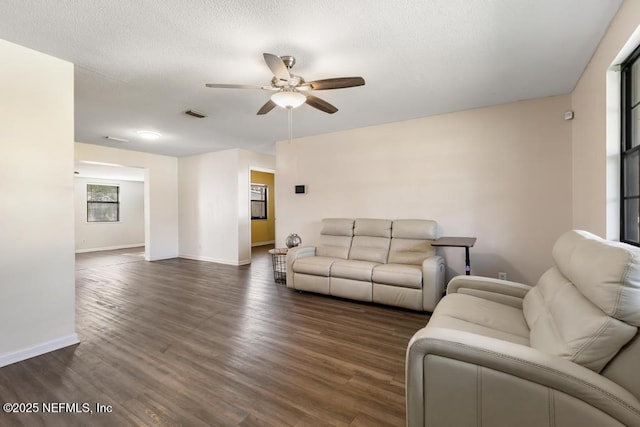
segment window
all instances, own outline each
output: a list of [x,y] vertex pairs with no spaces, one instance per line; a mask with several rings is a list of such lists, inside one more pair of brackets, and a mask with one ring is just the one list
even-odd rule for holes
[[621,96],[622,103],[621,108],[622,112],[621,135],[621,169],[622,173],[621,182],[621,241],[640,246],[640,58],[640,47],[638,47],[622,65],[621,74],[622,91]]
[[87,184],[87,222],[119,222],[119,186],[111,185]]
[[263,184],[251,184],[251,219],[267,219],[267,186]]

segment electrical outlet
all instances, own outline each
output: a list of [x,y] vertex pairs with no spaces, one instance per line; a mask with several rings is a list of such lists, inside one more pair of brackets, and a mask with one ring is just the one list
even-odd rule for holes
[[503,280],[507,280],[507,273],[505,272],[499,272],[498,275],[498,279]]

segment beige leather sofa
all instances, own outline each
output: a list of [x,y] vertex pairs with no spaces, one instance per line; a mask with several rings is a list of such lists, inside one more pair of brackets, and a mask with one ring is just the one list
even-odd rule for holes
[[321,293],[356,300],[373,302],[423,311],[432,311],[444,292],[444,261],[430,244],[437,237],[438,229],[436,221],[425,220],[346,219],[335,218],[323,220],[318,246],[304,246],[290,249],[287,256],[287,286],[297,290]]
[[427,326],[414,335],[408,346],[406,366],[407,426],[547,426],[564,427],[640,426],[640,340],[636,331],[640,323],[640,249],[627,245],[606,241],[584,231],[571,231],[559,237],[552,250],[555,265],[543,274],[535,286],[472,276],[457,276],[448,285],[447,294],[436,308]]

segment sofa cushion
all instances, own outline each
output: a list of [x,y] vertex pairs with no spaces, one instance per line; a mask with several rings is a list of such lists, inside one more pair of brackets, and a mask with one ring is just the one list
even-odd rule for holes
[[341,218],[328,218],[322,220],[322,226],[319,244],[317,246],[316,255],[320,256],[347,259],[351,245],[353,233],[354,220]]
[[392,264],[383,264],[375,267],[373,271],[373,282],[376,283],[417,289],[422,289],[422,268],[414,265]]
[[569,231],[559,238],[553,248],[553,255],[556,265],[562,274],[576,286],[581,293],[608,315],[637,327],[640,326],[640,312],[637,308],[640,304],[640,249],[617,242],[607,241],[585,231]]
[[606,364],[636,333],[636,328],[609,316],[583,295],[577,287],[561,274],[557,268],[553,267],[543,274],[537,285],[528,292],[523,301],[524,316],[531,331],[530,338],[530,346],[546,353],[565,358],[595,371],[599,372]]
[[387,263],[421,265],[425,259],[436,254],[435,249],[431,246],[431,242],[438,237],[437,222],[429,220],[394,220],[392,227],[392,237]]
[[392,221],[383,219],[367,219],[360,218],[355,220],[354,231],[353,236],[363,236],[378,237],[391,238],[391,233]]
[[353,219],[339,218],[327,218],[322,220],[322,224],[321,235],[346,236],[350,237],[353,236],[354,221]]
[[390,240],[389,238],[362,236],[354,236],[348,258],[351,260],[357,260],[374,262],[379,263],[386,263],[388,256]]
[[423,297],[424,295],[422,289],[416,289],[375,283],[373,285],[372,296],[373,302],[411,309],[411,310],[432,311],[433,308],[427,309],[423,304]]
[[343,278],[371,282],[372,274],[374,267],[380,265],[380,264],[368,261],[348,260],[338,260],[331,265],[331,269],[330,271],[331,277]]
[[484,336],[503,340],[518,344],[529,345],[529,330],[521,310],[514,307],[464,294],[453,293],[444,297],[437,305],[428,324],[429,327],[440,327],[478,334]]
[[394,220],[392,227],[392,238],[427,240],[434,240],[439,237],[438,232],[437,222],[430,220]]
[[379,263],[387,263],[391,233],[391,221],[379,219],[356,219],[354,227],[354,235],[350,252],[349,253],[349,259],[374,262]]
[[425,259],[436,254],[435,249],[431,245],[431,240],[421,240],[397,238],[393,237],[391,240],[388,261],[389,263],[402,264],[408,264],[420,266]]
[[351,247],[352,237],[342,236],[320,235],[320,242],[316,249],[316,255],[320,256],[336,258],[347,259]]
[[335,262],[340,260],[337,258],[318,256],[311,257],[297,258],[293,264],[293,269],[294,273],[300,273],[320,276],[329,277],[331,265]]

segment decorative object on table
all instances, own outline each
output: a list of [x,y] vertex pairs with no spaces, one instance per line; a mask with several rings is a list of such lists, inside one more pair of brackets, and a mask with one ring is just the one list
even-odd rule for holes
[[302,242],[301,238],[295,233],[291,233],[286,239],[285,243],[288,248],[296,247],[300,245]]
[[275,248],[268,251],[272,256],[272,262],[274,278],[275,283],[280,284],[286,284],[286,259],[288,248]]

